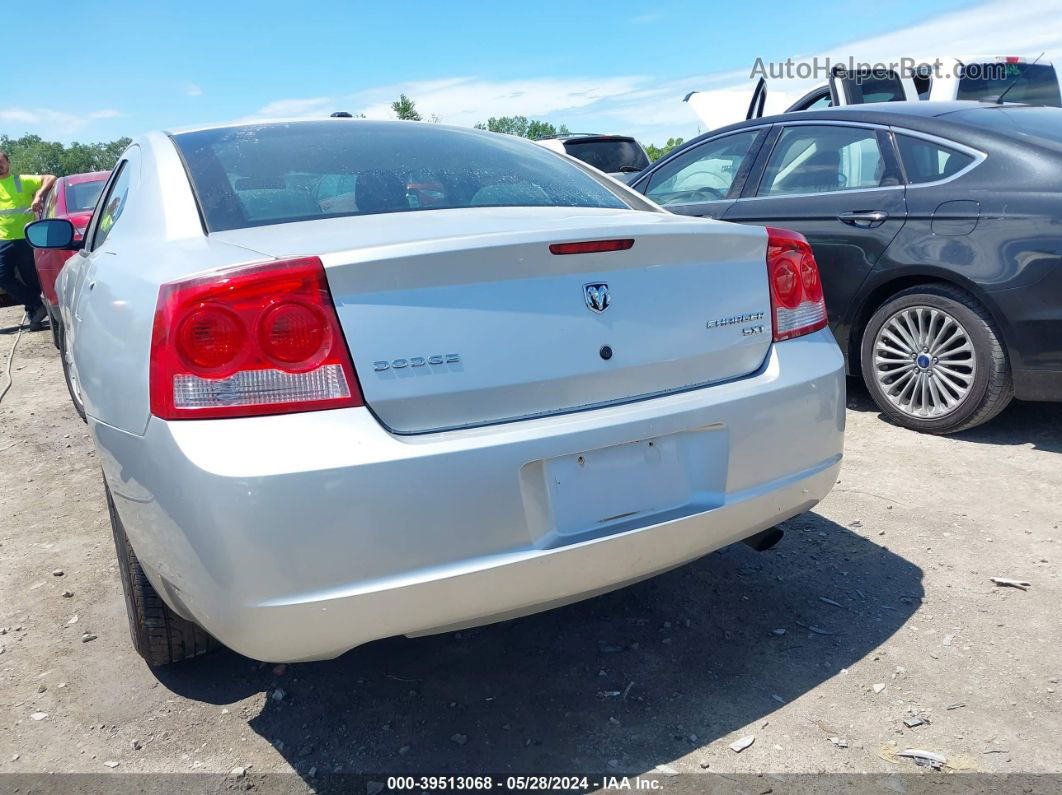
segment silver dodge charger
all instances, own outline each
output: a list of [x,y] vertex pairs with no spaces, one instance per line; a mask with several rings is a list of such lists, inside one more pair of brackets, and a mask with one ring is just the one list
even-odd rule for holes
[[330,659],[375,638],[452,630],[548,609],[644,579],[742,539],[764,548],[779,536],[775,525],[814,506],[830,491],[841,465],[844,424],[842,357],[829,331],[815,257],[799,233],[674,216],[585,164],[514,137],[433,124],[332,119],[223,126],[142,136],[124,152],[102,194],[82,245],[66,220],[43,220],[27,227],[34,246],[77,250],[59,276],[60,347],[74,405],[86,419],[99,452],[134,645],[152,666],[192,657],[219,643],[261,661]]

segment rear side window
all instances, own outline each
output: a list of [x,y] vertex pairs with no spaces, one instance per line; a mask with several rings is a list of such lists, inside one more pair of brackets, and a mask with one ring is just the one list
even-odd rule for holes
[[629,206],[598,180],[543,148],[508,136],[417,123],[345,121],[255,125],[213,129],[174,135],[172,139],[180,150],[209,232],[331,217],[484,206],[538,206],[624,208]]
[[617,138],[606,140],[570,140],[563,143],[568,154],[607,173],[628,172],[641,171],[650,164],[647,156],[642,148],[635,140]]
[[970,155],[929,141],[906,135],[898,134],[896,138],[901,158],[909,183],[916,184],[933,182],[949,178],[973,163],[975,158]]
[[988,62],[967,64],[963,68],[958,86],[956,98],[960,100],[974,100],[1005,95],[1003,101],[1032,105],[1062,106],[1058,78],[1054,67],[1050,64]]
[[886,168],[875,131],[871,129],[834,126],[793,126],[784,129],[773,150],[762,178],[758,195],[766,196],[828,192],[879,187],[886,181]]

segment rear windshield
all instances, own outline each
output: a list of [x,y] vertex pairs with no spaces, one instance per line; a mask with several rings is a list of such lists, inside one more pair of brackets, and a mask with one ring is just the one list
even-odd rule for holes
[[647,155],[638,143],[631,139],[611,139],[569,140],[564,142],[565,149],[568,154],[607,173],[628,172],[641,171],[650,164]]
[[1050,107],[1023,107],[989,106],[948,114],[946,118],[957,118],[968,124],[1025,139],[1031,138],[1044,140],[1056,146],[1062,144],[1062,109]]
[[93,209],[106,180],[91,181],[74,184],[66,184],[66,198],[67,212],[87,211]]
[[538,206],[623,208],[627,205],[595,178],[544,149],[509,136],[421,123],[399,122],[365,122],[352,120],[253,125],[177,134],[172,137],[183,158],[209,232],[332,217],[454,208],[501,206]]
[[1036,105],[1062,106],[1058,79],[1054,67],[1049,64],[1038,64],[990,62],[967,64],[960,78],[956,98],[960,100],[977,100],[989,97],[997,97],[1005,93],[1004,101],[1018,103]]

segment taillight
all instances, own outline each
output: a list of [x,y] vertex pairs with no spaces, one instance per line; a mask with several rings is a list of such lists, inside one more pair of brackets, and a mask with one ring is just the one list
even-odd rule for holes
[[152,414],[164,419],[191,419],[273,414],[363,405],[363,400],[319,258],[311,257],[241,266],[161,285],[151,343],[150,396]]
[[827,313],[818,268],[811,248],[804,236],[791,230],[768,227],[767,265],[772,304],[773,324],[773,340],[780,341],[799,336],[824,328],[827,324]]
[[553,255],[560,255],[584,253],[597,253],[631,249],[634,243],[634,239],[615,239],[611,240],[600,240],[550,244],[549,249]]

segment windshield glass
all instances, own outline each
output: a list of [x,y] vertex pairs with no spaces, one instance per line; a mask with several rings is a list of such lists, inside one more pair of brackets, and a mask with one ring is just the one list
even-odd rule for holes
[[1006,92],[1004,101],[1018,103],[1036,105],[1062,106],[1058,80],[1054,67],[1050,64],[1039,64],[991,62],[987,63],[967,64],[960,79],[956,98],[960,100],[976,100],[988,97],[998,97]]
[[324,121],[220,128],[173,135],[173,139],[183,157],[209,232],[331,217],[481,206],[628,207],[618,196],[588,174],[546,150],[510,136],[433,125],[404,122]]
[[566,153],[607,173],[640,171],[649,165],[648,157],[638,143],[631,139],[616,138],[612,139],[570,140],[564,142]]
[[106,180],[102,180],[66,185],[66,198],[67,212],[79,212],[93,209]]

